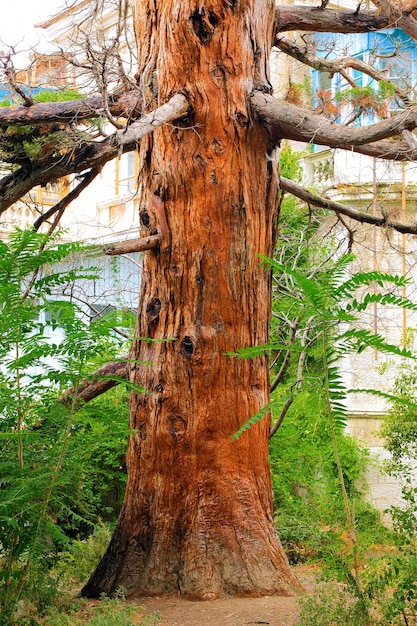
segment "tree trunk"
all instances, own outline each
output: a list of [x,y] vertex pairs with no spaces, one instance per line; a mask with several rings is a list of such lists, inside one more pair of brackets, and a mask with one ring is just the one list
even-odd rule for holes
[[271,483],[267,457],[270,422],[269,415],[235,441],[230,438],[245,421],[269,403],[269,373],[266,355],[249,361],[234,358],[226,353],[268,341],[270,306],[270,274],[263,269],[260,255],[272,255],[277,217],[277,171],[264,129],[251,118],[248,99],[253,88],[269,91],[268,56],[273,36],[274,6],[273,0],[165,0],[157,4],[152,0],[136,0],[136,33],[139,44],[139,74],[147,108],[165,101],[178,91],[187,94],[193,113],[179,126],[167,126],[156,131],[142,148],[142,238],[160,232],[161,248],[145,253],[136,339],[130,356],[141,361],[132,368],[131,378],[148,390],[146,395],[133,395],[131,406],[131,426],[134,430],[127,453],[128,479],[124,505],[109,549],[82,592],[89,597],[112,592],[121,585],[131,594],[180,593],[192,597],[213,598],[222,593],[239,595],[288,594],[296,584],[274,527]]

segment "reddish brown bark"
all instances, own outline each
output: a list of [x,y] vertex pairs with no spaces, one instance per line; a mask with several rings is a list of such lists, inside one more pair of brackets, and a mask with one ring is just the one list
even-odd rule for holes
[[145,253],[137,336],[154,338],[156,342],[136,340],[130,358],[154,364],[132,366],[131,379],[148,389],[146,395],[132,397],[131,426],[137,433],[131,437],[127,458],[128,481],[122,513],[108,551],[82,593],[88,596],[111,592],[121,585],[131,594],[179,593],[194,597],[213,598],[222,593],[258,595],[275,593],[288,594],[296,584],[277,535],[273,518],[271,483],[267,457],[270,422],[269,416],[235,442],[230,437],[250,417],[269,403],[269,374],[266,356],[246,361],[228,357],[227,352],[267,341],[270,306],[270,279],[258,255],[272,255],[277,207],[277,174],[264,129],[252,120],[248,98],[253,88],[268,90],[267,59],[272,39],[274,4],[271,0],[228,2],[221,0],[166,0],[158,13],[152,0],[136,1],[136,27],[140,50],[140,77],[151,107],[158,87],[160,102],[180,91],[187,94],[194,112],[182,127],[166,127],[155,132],[142,149],[144,194],[142,204],[143,236],[158,229],[162,236],[160,250]]

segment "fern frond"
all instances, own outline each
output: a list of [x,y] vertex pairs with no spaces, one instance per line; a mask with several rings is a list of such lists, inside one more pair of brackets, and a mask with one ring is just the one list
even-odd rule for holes
[[374,283],[383,288],[388,283],[398,287],[402,287],[409,284],[410,280],[404,276],[394,275],[377,271],[372,271],[370,272],[356,273],[343,283],[336,289],[336,293],[337,297],[342,299],[345,298],[352,297],[356,290],[362,287],[366,287]]
[[346,307],[346,311],[354,311],[361,312],[365,311],[370,304],[379,303],[385,305],[397,306],[409,310],[417,310],[417,305],[410,300],[390,293],[386,294],[378,293],[367,293],[362,301],[359,302],[355,299],[350,302]]
[[231,437],[233,440],[237,440],[241,435],[244,432],[263,419],[267,413],[271,412],[273,408],[278,407],[285,403],[289,399],[293,398],[293,394],[287,394],[289,395],[282,396],[277,400],[272,401],[255,414],[248,419]]
[[364,393],[376,396],[387,400],[390,402],[397,404],[401,404],[407,407],[412,409],[417,410],[417,402],[410,400],[408,400],[404,397],[400,395],[396,395],[388,393],[375,389],[368,389],[366,388],[362,389],[349,389],[348,392],[349,394],[360,393]]
[[244,432],[263,419],[266,414],[271,411],[274,403],[270,403],[264,407],[259,411],[248,419],[235,433],[231,435],[232,440],[237,440],[241,435]]
[[341,335],[335,338],[335,344],[340,352],[340,356],[349,352],[355,352],[359,354],[363,352],[368,347],[387,354],[390,354],[413,359],[417,358],[411,350],[388,343],[380,334],[376,334],[364,329],[359,329],[351,328]]

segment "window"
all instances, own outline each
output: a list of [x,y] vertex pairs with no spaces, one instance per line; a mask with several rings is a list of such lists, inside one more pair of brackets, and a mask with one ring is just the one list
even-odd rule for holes
[[138,153],[136,152],[128,152],[117,159],[116,166],[116,176],[115,195],[118,196],[136,192],[137,187],[138,169]]

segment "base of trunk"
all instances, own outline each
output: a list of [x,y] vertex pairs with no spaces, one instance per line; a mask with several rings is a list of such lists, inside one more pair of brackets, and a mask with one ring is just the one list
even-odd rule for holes
[[123,513],[110,545],[99,565],[82,591],[82,595],[89,598],[98,597],[103,593],[111,595],[121,588],[127,596],[156,595],[180,595],[197,599],[214,599],[224,595],[257,597],[267,595],[293,596],[301,586],[292,572],[273,525],[267,518],[249,520],[249,527],[235,526],[226,523],[221,527],[196,531],[181,537],[166,528],[160,528],[159,538],[154,533],[151,542],[149,531],[128,538]]

